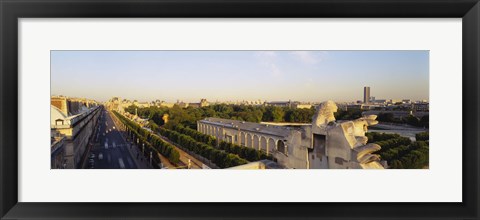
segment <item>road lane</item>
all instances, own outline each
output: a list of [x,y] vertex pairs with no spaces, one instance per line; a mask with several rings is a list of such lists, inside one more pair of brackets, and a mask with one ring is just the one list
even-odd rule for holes
[[103,110],[100,117],[98,135],[96,139],[96,142],[90,152],[90,157],[87,162],[86,168],[97,169],[136,169],[137,167],[133,161],[132,157],[127,149],[128,145],[122,137],[120,132],[114,123],[111,115],[105,110]]

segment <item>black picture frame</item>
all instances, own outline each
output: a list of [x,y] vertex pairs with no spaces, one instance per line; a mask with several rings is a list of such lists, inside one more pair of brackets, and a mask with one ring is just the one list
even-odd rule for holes
[[[0,215],[2,219],[102,219],[106,218],[121,219],[271,219],[382,219],[479,219],[479,152],[478,148],[479,124],[479,99],[480,5],[477,0],[301,0],[173,0],[120,0],[116,1],[98,0],[0,0],[1,27],[0,62],[1,69],[0,80],[1,84],[0,95],[0,176],[1,180],[0,197]],[[453,17],[462,18],[463,50],[462,100],[463,114],[463,147],[463,202],[459,203],[22,203],[18,202],[18,71],[18,18],[46,18],[67,18],[174,17],[209,17],[216,18],[239,17],[282,17],[286,18],[301,17],[346,17],[351,18],[360,17],[383,18],[401,17],[414,18],[436,18]]]

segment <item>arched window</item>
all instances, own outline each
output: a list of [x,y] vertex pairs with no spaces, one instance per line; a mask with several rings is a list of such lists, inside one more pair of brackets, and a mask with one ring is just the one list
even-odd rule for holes
[[262,136],[260,138],[260,148],[261,150],[267,152],[268,154],[267,148],[268,148],[267,144],[267,140],[266,137]]
[[257,150],[260,150],[260,145],[259,140],[260,142],[260,137],[258,135],[254,135],[253,138],[253,148]]
[[253,147],[253,145],[252,140],[253,142],[251,134],[247,134],[247,140],[246,144],[247,142],[246,146],[249,147]]
[[273,138],[269,138],[268,141],[268,152],[272,153],[272,152],[276,150],[276,142]]
[[244,136],[246,136],[244,132],[240,132],[240,145],[244,146],[248,146],[246,144],[246,137]]
[[278,140],[277,147],[278,151],[284,154],[286,154],[286,150],[284,142],[280,140]]

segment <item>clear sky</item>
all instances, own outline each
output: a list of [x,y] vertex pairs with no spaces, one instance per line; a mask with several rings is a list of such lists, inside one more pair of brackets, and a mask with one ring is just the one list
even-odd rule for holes
[[151,101],[158,99],[170,102],[180,101],[197,102],[203,97],[210,101],[263,100],[272,101],[322,101],[326,100],[343,101],[363,100],[363,86],[371,86],[371,95],[379,99],[396,99],[429,100],[429,51],[423,51],[51,51],[51,95],[63,95],[73,97],[84,97],[104,102],[114,96],[132,100]]

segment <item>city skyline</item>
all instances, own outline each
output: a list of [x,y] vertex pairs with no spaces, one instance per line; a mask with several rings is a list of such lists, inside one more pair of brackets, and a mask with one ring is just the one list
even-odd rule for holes
[[51,94],[75,97],[87,97],[102,102],[116,96],[131,100],[145,101],[162,100],[169,102],[183,101],[188,102],[198,102],[202,97],[210,101],[233,101],[252,100],[318,102],[326,100],[349,102],[363,99],[363,89],[366,85],[371,88],[371,95],[377,99],[397,99],[428,100],[429,58],[429,51],[51,51]]

